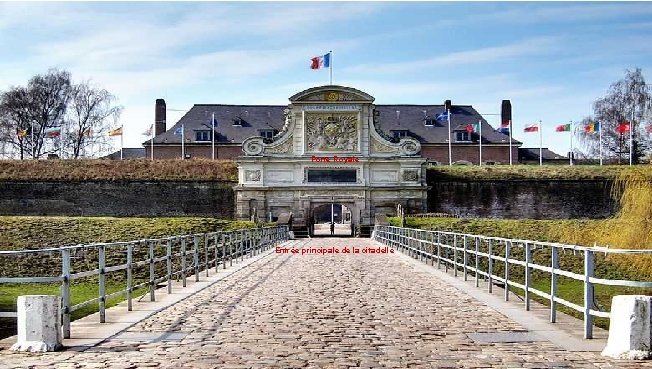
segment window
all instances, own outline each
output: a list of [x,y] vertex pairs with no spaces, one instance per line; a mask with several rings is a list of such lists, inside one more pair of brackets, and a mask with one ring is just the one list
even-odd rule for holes
[[203,130],[199,131],[195,131],[195,141],[211,141],[211,135],[209,130]]
[[396,139],[399,139],[403,137],[407,137],[409,135],[409,131],[407,130],[392,130],[393,137]]
[[456,133],[456,141],[459,142],[470,142],[472,141],[471,137],[471,133],[464,131],[459,131],[457,132]]
[[323,182],[332,183],[355,183],[357,179],[356,169],[309,169],[307,175],[307,181],[312,182],[325,183]]
[[259,130],[259,135],[264,138],[268,139],[272,139],[275,133],[275,130],[271,129],[267,130]]
[[437,120],[434,118],[425,118],[424,120],[424,124],[427,126],[436,126],[437,124]]

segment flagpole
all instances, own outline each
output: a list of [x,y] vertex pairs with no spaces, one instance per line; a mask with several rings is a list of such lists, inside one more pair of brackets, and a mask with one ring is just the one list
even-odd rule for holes
[[212,123],[211,121],[212,129],[211,133],[212,139],[211,137],[212,143],[211,147],[212,149],[212,160],[215,160],[215,115],[213,112],[212,117]]
[[570,122],[570,146],[569,161],[569,165],[573,166],[573,137],[574,129],[572,119]]
[[153,124],[151,127],[151,131],[150,148],[150,155],[152,162],[154,159],[154,145],[153,141],[155,133],[155,128]]
[[449,166],[452,166],[452,146],[451,127],[451,122],[450,109],[447,109],[448,130],[448,144],[449,162]]
[[123,160],[123,135],[124,137],[123,125],[121,125],[120,131],[121,135],[120,133],[121,140],[120,138],[121,143],[120,154],[120,160]]
[[478,121],[479,129],[479,166],[482,166],[482,121],[480,120]]
[[182,160],[185,160],[185,139],[184,124],[182,124],[181,127],[181,135],[182,143],[181,141],[182,155]]
[[513,163],[512,144],[512,121],[510,118],[509,123],[509,165],[511,166]]
[[35,159],[35,152],[34,147],[35,149],[34,140],[34,131],[33,122],[30,122],[30,131],[31,137],[32,155],[32,159]]
[[542,122],[540,119],[539,124],[539,134],[540,142],[539,155],[539,159],[540,165],[541,167],[543,162],[542,157]]
[[633,162],[633,129],[635,116],[634,115],[634,108],[632,111],[632,119],[629,126],[629,145],[630,149],[629,158],[629,165],[632,166]]
[[332,50],[330,50],[329,53],[329,69],[330,83],[328,84],[332,85],[332,73],[333,59]]
[[596,122],[593,124],[598,125],[599,133],[599,156],[600,154],[599,161],[601,167],[603,164],[603,157],[602,138],[602,128],[599,122]]

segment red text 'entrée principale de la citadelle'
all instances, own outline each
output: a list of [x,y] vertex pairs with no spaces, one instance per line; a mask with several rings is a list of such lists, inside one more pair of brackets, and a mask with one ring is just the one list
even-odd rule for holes
[[275,249],[275,253],[280,254],[314,255],[341,254],[394,254],[394,249],[386,246],[382,247],[366,247],[362,248],[356,247],[345,247],[341,248],[329,247],[331,248],[313,247],[300,248],[290,247],[283,247],[277,246]]

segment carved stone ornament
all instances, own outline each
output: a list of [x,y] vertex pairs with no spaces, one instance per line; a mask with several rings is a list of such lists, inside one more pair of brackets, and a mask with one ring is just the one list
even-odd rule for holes
[[403,181],[418,181],[419,175],[418,171],[416,170],[406,170],[404,171],[403,172]]
[[320,92],[307,96],[303,101],[327,101],[331,102],[340,101],[355,101],[359,99],[354,95],[346,92],[334,91],[328,91],[324,92]]
[[264,153],[267,154],[282,154],[291,153],[292,151],[293,143],[293,139],[291,135],[286,141],[278,145],[270,147],[265,148]]
[[358,151],[358,118],[356,113],[334,113],[332,114],[306,114],[305,118],[306,140],[306,148],[308,152],[338,151]]
[[264,139],[261,137],[249,137],[243,141],[242,148],[246,156],[256,156],[261,155],[264,149]]
[[372,137],[371,140],[371,147],[372,153],[398,153],[398,152],[397,148],[387,145],[383,144]]
[[261,177],[261,170],[245,170],[245,179],[246,181],[255,182],[260,181]]
[[404,138],[400,140],[399,145],[400,151],[402,155],[414,155],[418,154],[421,148],[421,146],[419,142],[415,139],[411,138]]

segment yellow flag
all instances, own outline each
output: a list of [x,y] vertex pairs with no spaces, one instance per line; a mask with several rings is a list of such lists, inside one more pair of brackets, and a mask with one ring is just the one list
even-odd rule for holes
[[121,136],[122,134],[122,127],[118,127],[120,128],[116,128],[109,131],[108,135],[111,136]]

